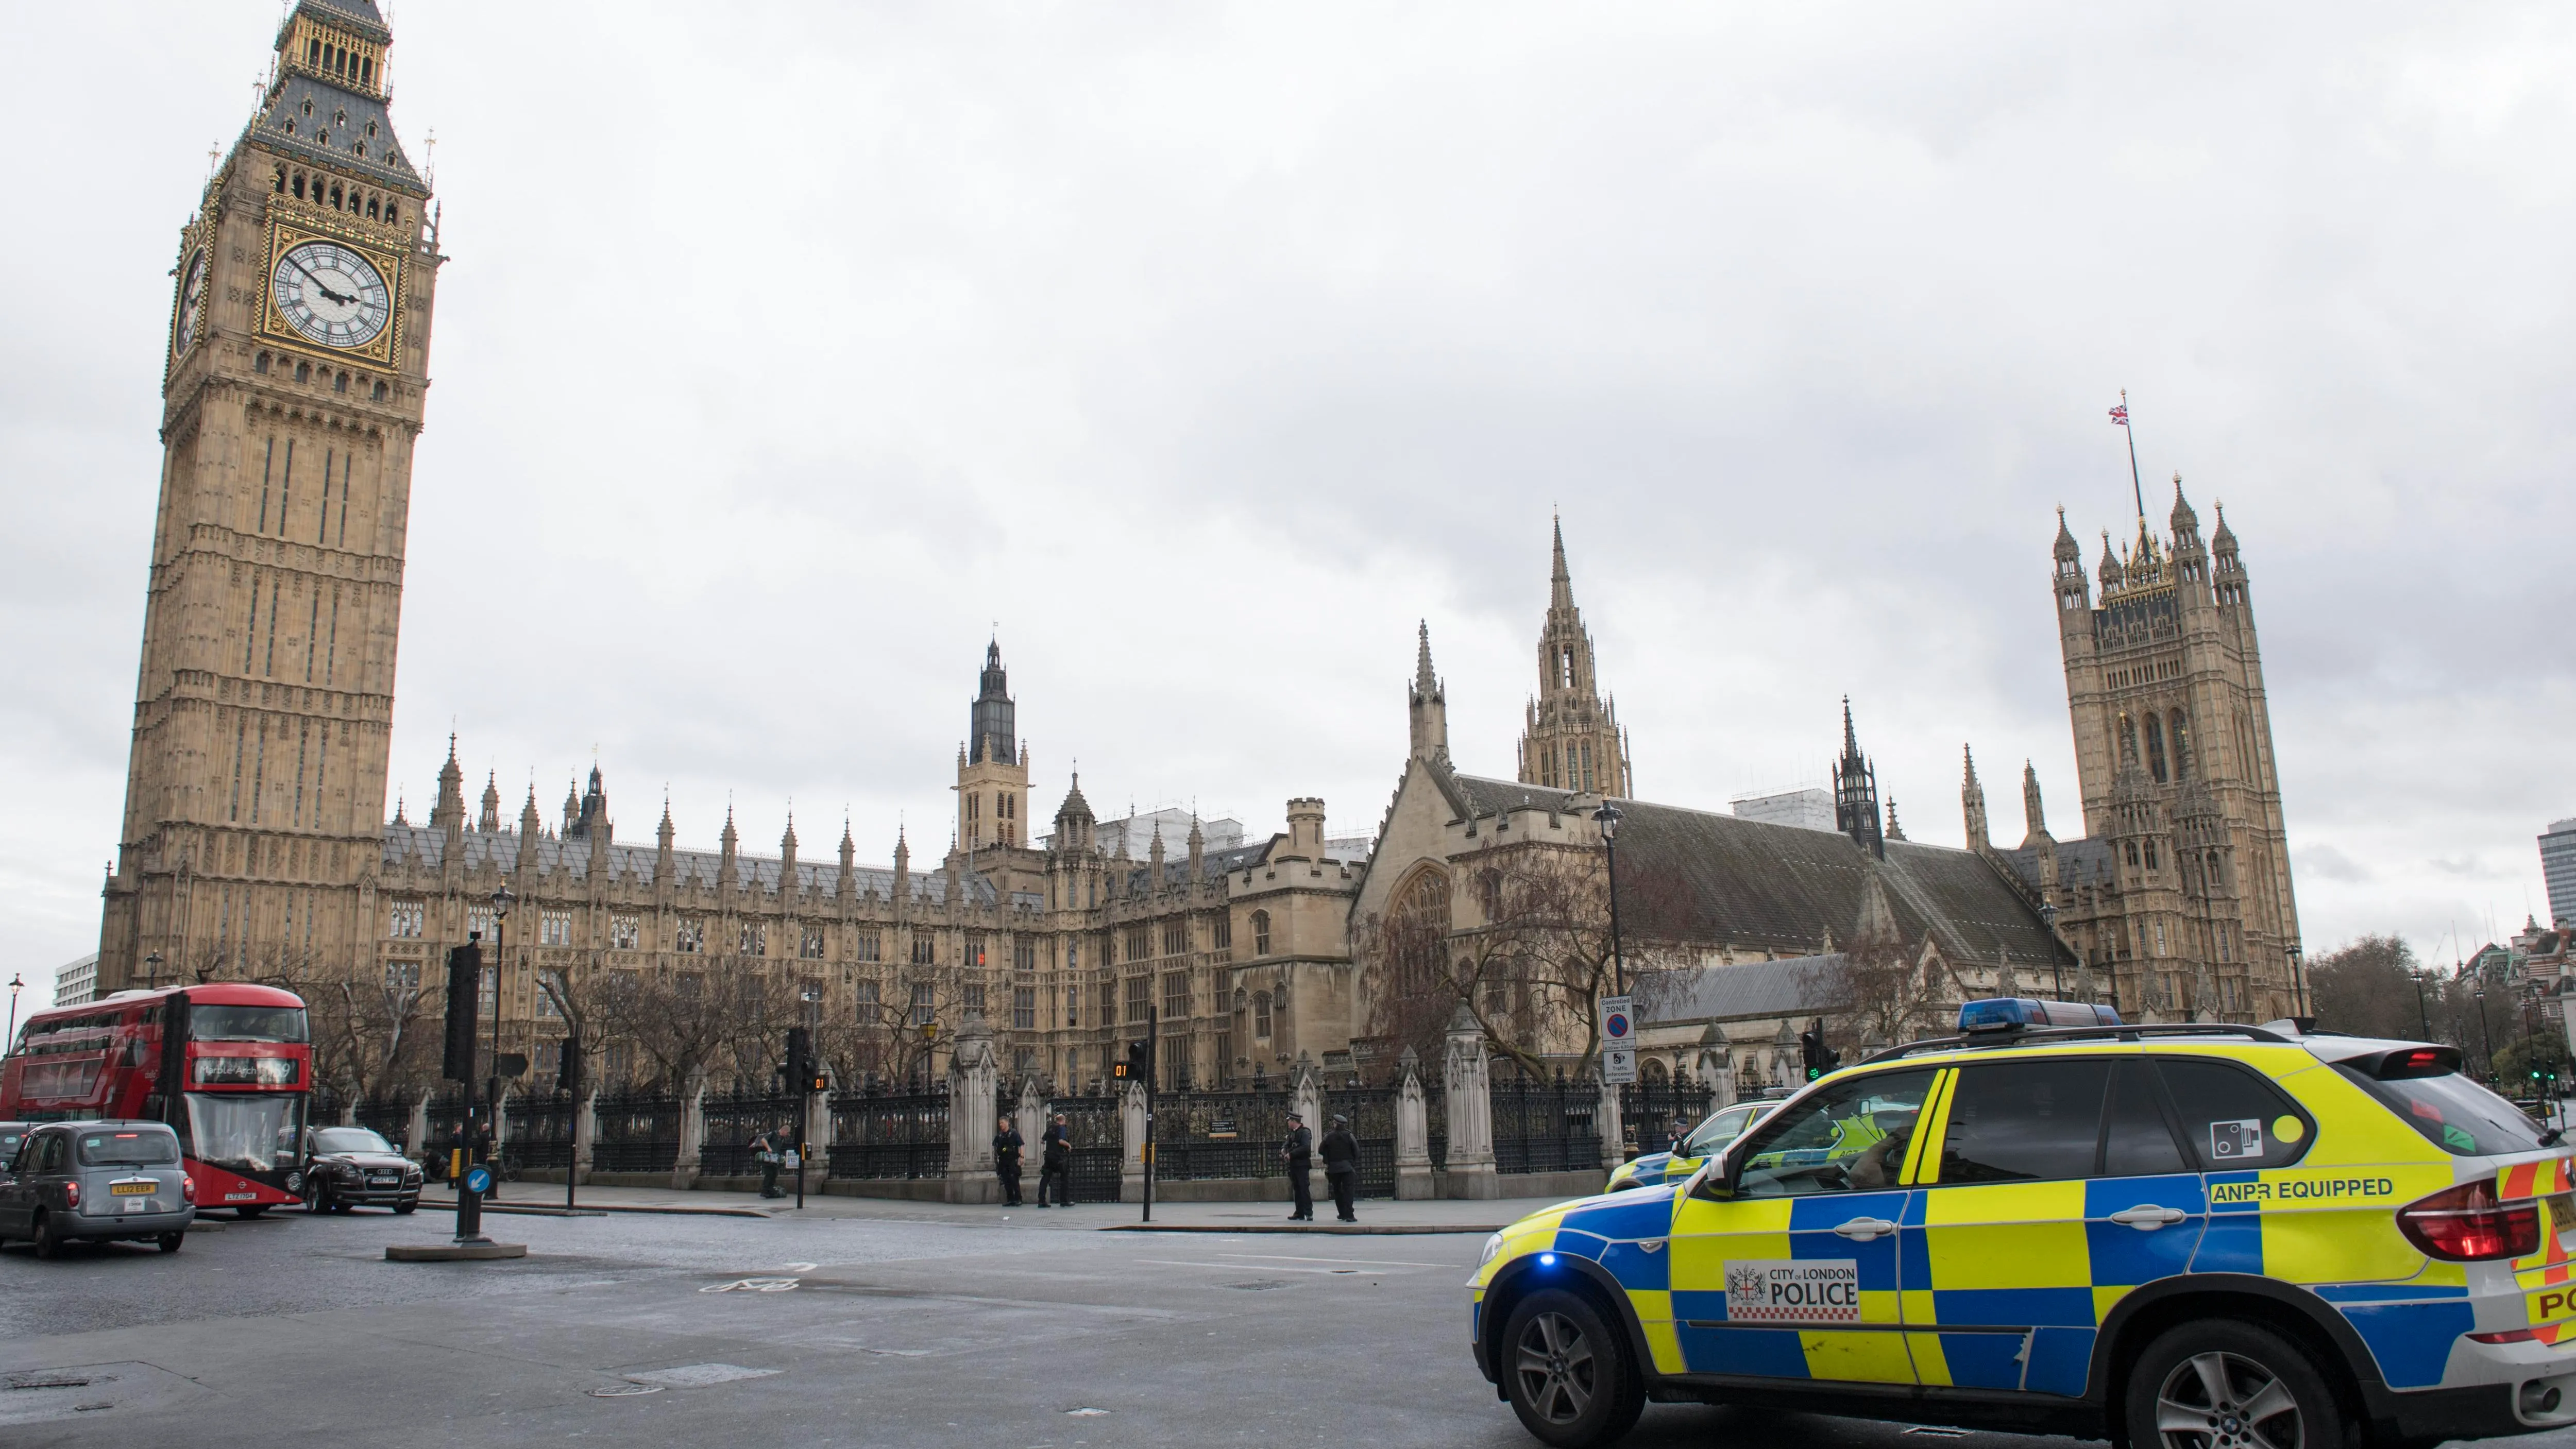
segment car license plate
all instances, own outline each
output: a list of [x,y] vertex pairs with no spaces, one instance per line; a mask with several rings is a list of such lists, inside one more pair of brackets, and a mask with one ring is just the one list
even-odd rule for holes
[[115,1196],[150,1196],[156,1189],[156,1183],[147,1182],[118,1182],[111,1185],[111,1193]]
[[121,1202],[121,1211],[130,1213],[151,1211],[155,1204],[153,1199],[146,1197],[141,1198],[129,1197]]
[[394,1186],[398,1184],[399,1179],[391,1175],[369,1178],[370,1186]]

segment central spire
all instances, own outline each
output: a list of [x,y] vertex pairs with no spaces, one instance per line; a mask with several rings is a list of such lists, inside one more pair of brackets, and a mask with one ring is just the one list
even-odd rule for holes
[[1008,692],[1007,672],[1000,658],[997,638],[988,643],[987,655],[980,677],[979,693],[972,705],[968,754],[969,762],[1014,763],[1018,758],[1014,702]]
[[1552,517],[1550,599],[1539,643],[1540,691],[1529,701],[1518,778],[1524,783],[1610,797],[1630,798],[1635,794],[1627,737],[1616,721],[1615,698],[1606,698],[1597,685],[1594,646],[1572,595],[1561,517]]

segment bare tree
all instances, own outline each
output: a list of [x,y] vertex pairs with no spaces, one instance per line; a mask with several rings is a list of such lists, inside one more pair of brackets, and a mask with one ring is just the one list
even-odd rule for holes
[[2307,979],[2315,1014],[2321,1026],[2360,1036],[2411,1038],[2421,1035],[2441,1000],[2445,981],[2433,981],[2428,988],[2416,979],[2420,964],[2404,938],[2393,935],[2363,935],[2319,957],[2307,966]]
[[1615,960],[1606,862],[1599,852],[1538,845],[1515,845],[1480,856],[1465,881],[1465,910],[1455,909],[1448,878],[1427,870],[1400,889],[1389,912],[1354,925],[1354,954],[1369,982],[1367,1029],[1391,1054],[1407,1046],[1436,1057],[1440,1038],[1463,1004],[1492,1049],[1532,1075],[1544,1074],[1552,1058],[1579,1072],[1596,1061],[1601,1047],[1600,1000],[1614,992],[1615,965],[1623,963],[1632,987],[1653,992],[1661,970],[1687,957],[1687,887],[1652,868],[1622,867],[1619,881],[1620,949]]

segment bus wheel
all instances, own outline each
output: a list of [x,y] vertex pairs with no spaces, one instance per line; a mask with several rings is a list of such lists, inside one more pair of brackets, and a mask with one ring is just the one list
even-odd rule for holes
[[162,1233],[157,1240],[160,1251],[166,1254],[180,1251],[184,1241],[184,1233],[178,1232]]
[[42,1214],[36,1220],[33,1239],[35,1256],[40,1259],[53,1260],[60,1256],[64,1241],[51,1214]]
[[257,1218],[264,1214],[267,1209],[267,1205],[263,1204],[242,1205],[234,1210],[240,1220],[248,1220]]

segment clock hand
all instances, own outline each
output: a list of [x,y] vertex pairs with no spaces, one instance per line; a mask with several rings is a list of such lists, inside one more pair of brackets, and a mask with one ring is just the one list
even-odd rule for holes
[[354,305],[355,298],[334,292],[315,274],[290,255],[288,260],[313,283],[315,287],[325,298],[342,305]]

